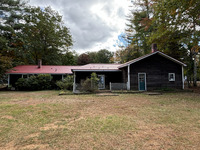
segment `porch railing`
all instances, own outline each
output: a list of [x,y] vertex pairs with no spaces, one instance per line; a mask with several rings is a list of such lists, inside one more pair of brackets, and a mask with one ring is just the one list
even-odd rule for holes
[[127,88],[128,84],[126,83],[111,83],[110,81],[110,90],[127,90]]

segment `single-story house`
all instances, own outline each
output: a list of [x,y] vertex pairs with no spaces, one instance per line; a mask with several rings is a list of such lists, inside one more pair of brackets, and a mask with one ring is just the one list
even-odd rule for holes
[[185,64],[159,51],[153,49],[152,53],[143,56],[123,64],[89,64],[81,66],[54,66],[42,65],[41,61],[36,65],[28,65],[18,66],[14,68],[7,72],[8,76],[8,84],[14,85],[18,78],[25,78],[31,75],[36,74],[51,74],[54,80],[62,79],[68,74],[74,74],[74,91],[78,88],[82,80],[84,80],[88,77],[94,72],[98,75],[99,79],[99,89],[120,89],[135,90],[144,91],[156,89],[161,88],[169,88],[184,89],[184,68]]

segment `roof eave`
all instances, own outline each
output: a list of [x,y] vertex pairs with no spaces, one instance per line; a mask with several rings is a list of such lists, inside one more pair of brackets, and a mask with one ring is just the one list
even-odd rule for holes
[[104,69],[100,70],[98,70],[92,69],[94,70],[86,69],[72,69],[72,72],[85,72],[83,71],[88,72],[93,72],[91,71],[98,72],[119,72],[122,70],[102,70]]
[[162,56],[168,59],[170,59],[170,60],[183,66],[186,67],[187,65],[169,56],[159,51],[158,51],[156,52],[155,52],[146,56],[142,57],[142,58],[135,61],[131,61],[127,63],[123,64],[117,68],[121,68],[126,67],[129,65],[137,62],[151,56],[157,54],[157,53]]

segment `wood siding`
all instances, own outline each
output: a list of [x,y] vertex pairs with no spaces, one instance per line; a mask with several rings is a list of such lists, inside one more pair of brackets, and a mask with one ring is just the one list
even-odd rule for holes
[[[110,82],[115,83],[122,83],[122,74],[121,70],[120,72],[108,72],[104,71],[106,72],[96,72],[97,75],[105,75],[105,83],[106,89],[109,89],[109,84]],[[79,83],[80,84],[82,80],[85,80],[86,78],[90,78],[90,77],[93,72],[76,72],[76,83]]]
[[[182,89],[182,66],[164,57],[157,54],[152,56],[151,56],[144,59],[140,61],[130,65],[130,74],[131,86],[131,90],[138,90],[138,73],[146,73],[146,82],[147,90],[152,90],[162,88],[173,88]],[[168,78],[168,74],[170,73],[175,73],[175,81],[169,81]]]

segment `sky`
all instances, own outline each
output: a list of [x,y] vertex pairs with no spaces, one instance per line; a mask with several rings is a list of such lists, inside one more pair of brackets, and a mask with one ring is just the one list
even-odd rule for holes
[[62,15],[64,23],[70,30],[74,43],[72,49],[79,53],[82,53],[90,51],[97,51],[101,49],[106,49],[113,52],[119,49],[118,46],[127,45],[122,37],[125,31],[127,21],[127,17],[130,12],[131,0],[30,0],[29,4],[35,6],[40,6],[41,8],[51,6],[54,10],[58,11],[60,15]]

